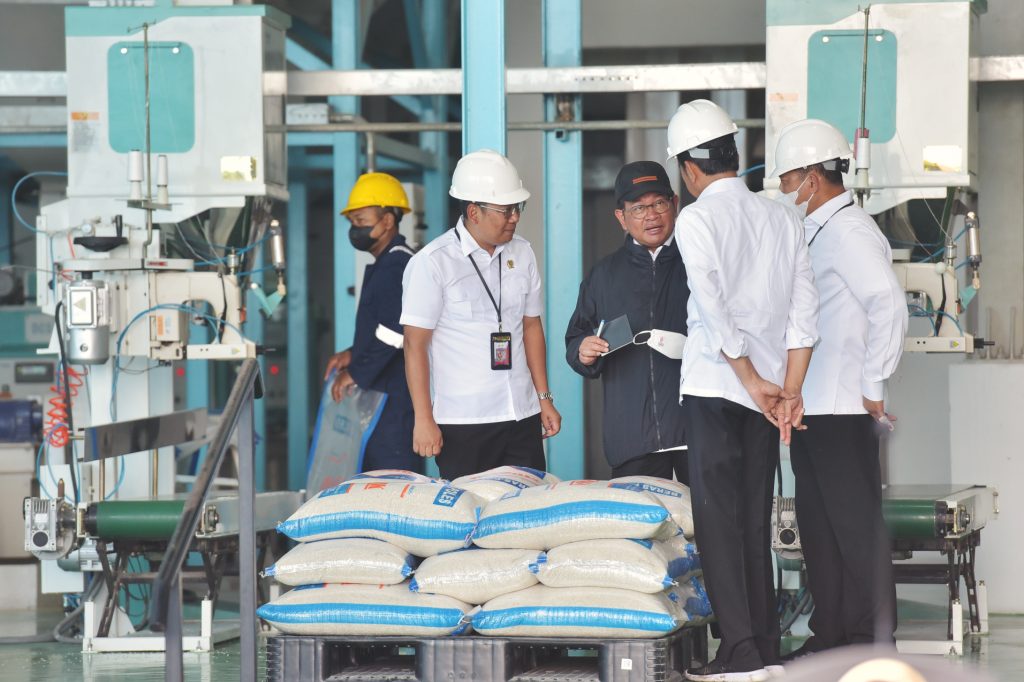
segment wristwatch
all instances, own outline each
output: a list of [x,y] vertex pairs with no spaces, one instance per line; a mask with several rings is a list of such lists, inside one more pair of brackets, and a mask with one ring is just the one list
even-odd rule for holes
[[549,400],[553,402],[553,394],[549,391],[548,392],[538,393],[538,400]]

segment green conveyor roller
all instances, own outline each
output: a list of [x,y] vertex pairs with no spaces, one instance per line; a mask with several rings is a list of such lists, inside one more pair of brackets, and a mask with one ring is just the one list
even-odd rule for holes
[[937,518],[936,500],[920,499],[883,499],[883,514],[886,526],[891,537],[895,539],[933,539],[940,536],[941,519]]
[[96,537],[107,540],[149,540],[170,539],[182,514],[185,500],[158,500],[116,501],[112,500],[90,504],[86,512],[85,525],[87,532]]

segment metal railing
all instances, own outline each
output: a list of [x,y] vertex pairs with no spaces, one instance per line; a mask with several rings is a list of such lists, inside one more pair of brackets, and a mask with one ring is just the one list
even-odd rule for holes
[[224,409],[221,423],[209,447],[208,454],[185,503],[182,516],[170,540],[158,573],[152,584],[153,597],[149,609],[150,629],[165,632],[165,680],[179,682],[183,681],[182,610],[180,574],[196,532],[207,497],[227,451],[234,431],[238,431],[239,567],[239,610],[241,654],[240,681],[255,682],[257,655],[256,647],[257,627],[255,612],[256,604],[256,563],[254,521],[255,482],[254,477],[254,400],[262,397],[262,384],[257,361],[249,358],[243,362]]

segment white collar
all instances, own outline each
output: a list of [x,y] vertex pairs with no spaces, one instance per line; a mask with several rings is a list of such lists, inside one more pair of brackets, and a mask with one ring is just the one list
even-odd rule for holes
[[826,202],[820,206],[812,213],[805,218],[805,226],[812,227],[822,226],[826,223],[840,210],[852,202],[852,192],[847,190]]
[[497,245],[494,250],[493,254],[489,254],[485,248],[481,247],[466,227],[461,216],[460,217],[455,227],[457,233],[456,238],[462,251],[463,255],[468,256],[476,250],[480,250],[490,259],[492,259],[503,251],[506,244]]

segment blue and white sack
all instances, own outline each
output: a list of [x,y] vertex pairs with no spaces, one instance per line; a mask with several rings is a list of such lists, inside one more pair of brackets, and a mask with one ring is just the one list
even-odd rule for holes
[[[548,551],[534,566],[539,582],[550,587],[599,587],[622,588],[650,594],[660,592],[677,584],[675,571],[690,572],[693,567],[684,565],[687,561],[686,548],[660,541],[612,539],[576,542],[558,546]],[[673,566],[673,555],[681,550],[684,556],[676,558]]]
[[443,479],[433,478],[428,476],[407,470],[393,469],[381,469],[363,472],[356,474],[343,482],[350,482],[368,479],[403,481],[415,483],[428,483],[443,484],[447,482]]
[[367,537],[389,542],[416,556],[423,557],[467,547],[479,513],[480,502],[473,494],[454,487],[440,484],[421,484],[396,481],[367,479],[342,484],[323,491],[305,503],[287,520],[278,525],[278,531],[295,540],[306,541],[348,537]]
[[470,491],[486,503],[500,498],[507,494],[517,492],[526,488],[561,482],[559,478],[549,473],[531,468],[515,466],[502,466],[481,473],[460,477],[450,482],[453,486]]
[[572,588],[551,588],[541,584],[527,589],[501,596],[491,600],[472,616],[472,627],[481,634],[496,636],[518,636],[596,638],[655,638],[663,636],[677,629],[685,620],[678,607],[672,604],[664,593],[646,594],[624,589],[580,587]]
[[536,550],[470,548],[465,550],[438,555],[425,559],[416,571],[409,588],[414,591],[447,595],[473,605],[483,604],[497,596],[529,587],[537,584],[537,577],[531,569],[539,557]]
[[343,584],[302,586],[257,609],[257,615],[285,634],[309,635],[416,636],[439,636],[459,633],[465,629],[469,605],[448,596],[412,593],[406,584],[382,586]]
[[272,577],[281,584],[293,586],[326,583],[353,583],[375,585],[397,584],[406,580],[419,561],[403,549],[384,541],[366,538],[342,538],[300,543],[261,573],[265,577]]
[[687,485],[671,480],[647,476],[631,476],[612,479],[611,484],[624,484],[628,487],[649,492],[655,495],[667,509],[675,522],[682,530],[684,535],[689,538],[694,538],[694,526],[690,491]]
[[688,580],[692,577],[702,575],[702,569],[700,557],[696,544],[682,535],[677,535],[667,540],[656,542],[656,550],[663,555],[667,562],[667,572],[672,579],[680,583]]
[[598,539],[633,538],[646,539],[671,536],[677,529],[664,506],[651,494],[643,491],[617,487],[603,481],[568,481],[550,485],[528,488],[487,504],[482,511],[473,539],[475,545],[486,548],[523,548],[545,550],[571,542]]

